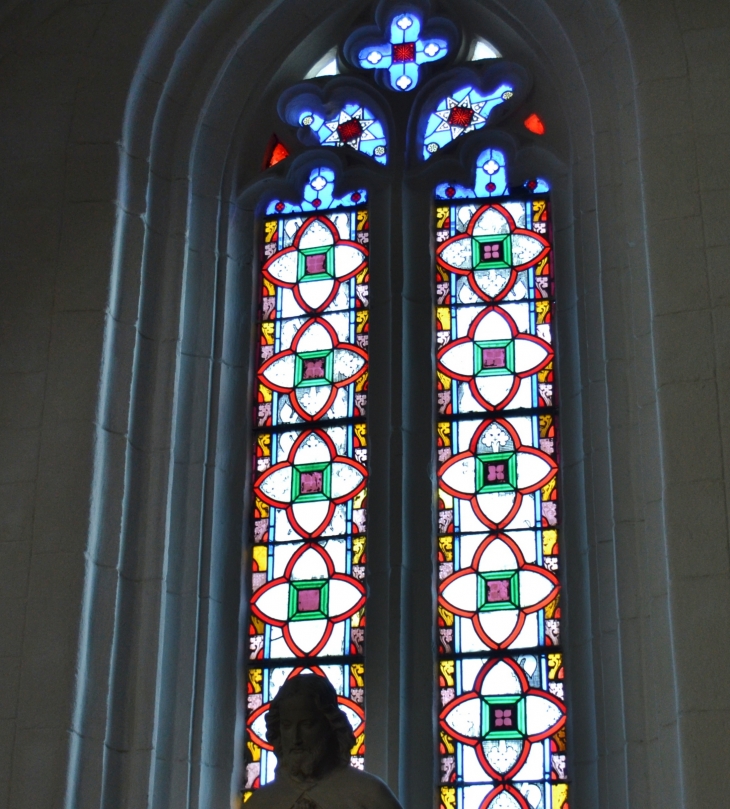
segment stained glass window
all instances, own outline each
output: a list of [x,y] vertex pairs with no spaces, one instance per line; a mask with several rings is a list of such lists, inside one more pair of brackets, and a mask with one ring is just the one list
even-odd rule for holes
[[258,334],[257,399],[254,412],[253,463],[254,495],[249,640],[246,791],[273,780],[276,757],[266,739],[264,716],[271,700],[287,678],[304,671],[327,675],[338,693],[340,703],[352,724],[357,741],[352,751],[352,763],[362,768],[364,751],[364,694],[365,588],[368,452],[366,416],[368,367],[368,214],[365,192],[354,192],[336,200],[333,195],[334,172],[324,167],[312,172],[300,204],[272,201],[263,222]]
[[340,198],[334,198],[334,184],[335,174],[333,170],[327,167],[313,169],[303,190],[302,198],[296,203],[278,199],[272,200],[267,207],[267,215],[285,214],[297,212],[314,212],[321,210],[348,207],[359,204],[364,205],[367,201],[367,192],[363,189],[349,193]]
[[388,41],[368,45],[358,50],[357,61],[361,68],[387,71],[390,86],[393,90],[406,92],[412,90],[417,86],[419,78],[419,65],[443,59],[448,54],[448,41],[443,37],[421,38],[422,23],[417,14],[406,12],[394,16],[390,22]]
[[457,199],[481,197],[501,197],[507,193],[507,182],[505,158],[503,153],[495,149],[486,149],[479,156],[476,162],[476,180],[473,188],[467,188],[458,184],[442,183],[436,189],[436,199]]
[[[438,606],[440,714],[441,809],[564,809],[567,805],[564,668],[561,648],[558,487],[558,426],[554,384],[553,283],[549,199],[535,181],[518,195],[445,193],[451,186],[440,187],[436,203],[437,306],[438,496]],[[492,159],[501,172],[505,162],[492,152],[482,162],[482,168]]]
[[305,110],[300,113],[299,122],[301,126],[309,127],[323,146],[347,146],[368,156],[383,164],[387,163],[387,143],[383,126],[374,113],[359,103],[349,103],[344,105],[337,115],[328,120],[322,115],[310,110]]
[[464,87],[444,97],[429,116],[427,121],[423,149],[423,158],[427,159],[460,136],[482,128],[487,122],[490,113],[495,107],[513,97],[514,89],[511,85],[502,84],[491,93],[485,94],[472,86]]
[[[317,79],[288,88],[278,101],[281,118],[297,131],[301,143],[320,150],[300,196],[270,200],[263,220],[253,448],[253,508],[250,582],[246,786],[247,793],[274,778],[275,756],[265,737],[265,713],[285,679],[309,670],[330,678],[357,736],[352,763],[364,765],[364,680],[366,532],[368,473],[368,194],[362,186],[335,193],[335,173],[323,147],[340,147],[336,162],[358,166],[358,177],[401,186],[413,175],[411,160],[390,159],[394,143],[418,155],[416,173],[428,165],[472,147],[500,117],[519,107],[531,84],[527,70],[504,60],[485,39],[463,44],[460,31],[450,20],[425,18],[423,5],[379,0],[374,24],[357,29],[308,74],[325,76],[344,63],[399,94],[370,94],[363,81]],[[558,486],[558,413],[554,386],[553,279],[549,184],[537,176],[510,187],[506,155],[492,146],[478,154],[472,187],[444,181],[435,188],[437,454],[438,564],[439,790],[441,809],[568,809],[564,677],[561,629]],[[425,95],[412,93],[427,72],[445,68],[453,53],[463,63],[427,86]],[[535,112],[521,130],[525,139],[546,132]],[[300,170],[302,154],[289,158],[290,178]],[[369,167],[354,151],[381,164]],[[483,64],[465,65],[469,53]],[[420,237],[416,223],[407,239]],[[386,106],[397,97],[398,111]]]

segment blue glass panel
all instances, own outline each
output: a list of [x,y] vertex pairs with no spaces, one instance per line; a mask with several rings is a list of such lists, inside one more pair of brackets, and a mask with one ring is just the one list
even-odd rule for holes
[[441,183],[436,189],[436,199],[461,199],[479,197],[494,197],[506,195],[508,190],[505,157],[503,153],[495,149],[486,149],[479,156],[476,163],[476,170],[475,185],[473,190],[457,184]]
[[392,18],[389,28],[389,41],[382,43],[369,45],[361,49],[358,54],[359,66],[365,69],[387,70],[390,87],[397,91],[409,91],[415,88],[419,79],[419,65],[444,58],[448,52],[448,42],[443,38],[421,39],[422,22],[415,13],[403,13]]
[[310,128],[323,146],[348,146],[374,159],[384,165],[387,161],[387,144],[383,125],[369,109],[356,103],[347,103],[334,118],[327,120],[321,115],[310,110],[303,110],[299,117],[299,124]]
[[524,183],[524,187],[535,194],[546,193],[551,189],[547,181],[541,178],[535,178],[529,180]]
[[312,171],[304,188],[302,202],[297,204],[278,199],[272,200],[267,207],[267,215],[295,213],[355,206],[365,204],[367,200],[367,192],[363,189],[347,194],[340,198],[334,198],[334,171],[328,168],[321,167]]
[[423,154],[425,160],[463,134],[480,129],[485,125],[492,110],[497,106],[513,96],[514,88],[507,84],[502,84],[487,96],[472,86],[462,88],[441,100],[432,114],[428,117],[424,139]]

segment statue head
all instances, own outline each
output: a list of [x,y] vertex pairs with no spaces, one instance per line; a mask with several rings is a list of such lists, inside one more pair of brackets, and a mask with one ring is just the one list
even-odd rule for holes
[[355,743],[355,737],[346,715],[339,707],[335,690],[326,678],[313,674],[302,674],[288,680],[281,688],[273,700],[266,716],[267,740],[273,745],[279,764],[292,775],[299,778],[319,777],[334,767],[349,764],[351,749]]

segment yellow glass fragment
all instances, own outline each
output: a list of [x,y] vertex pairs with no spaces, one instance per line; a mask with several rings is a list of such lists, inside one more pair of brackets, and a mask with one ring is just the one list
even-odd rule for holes
[[254,546],[252,550],[253,558],[257,565],[258,571],[262,572],[267,570],[268,554],[268,546],[259,544]]
[[263,675],[261,669],[256,669],[252,668],[248,670],[249,681],[252,686],[254,693],[261,693],[262,689],[262,683]]
[[558,594],[545,608],[545,617],[551,620],[554,616],[559,603],[560,596]]
[[261,449],[264,456],[268,458],[271,454],[271,435],[267,433],[259,434],[258,440],[258,444]]
[[453,660],[443,660],[439,663],[441,674],[448,687],[453,687],[455,683],[455,664]]
[[261,324],[261,332],[266,344],[269,345],[274,345],[275,329],[275,323],[271,322],[265,322]]
[[568,797],[568,784],[552,784],[552,809],[561,809],[566,804]]
[[453,754],[455,751],[455,747],[454,740],[448,734],[443,731],[440,731],[440,736],[443,744],[448,754]]
[[355,434],[359,440],[362,447],[367,446],[367,428],[365,424],[360,423],[354,425],[354,430]]
[[264,223],[265,240],[266,244],[272,242],[276,235],[277,229],[277,220],[271,220]]
[[453,536],[448,535],[444,536],[440,536],[438,540],[439,544],[439,548],[444,556],[444,560],[448,562],[453,561]]
[[441,787],[441,802],[443,809],[455,809],[456,803],[456,789],[452,787]]
[[548,667],[549,669],[548,676],[550,680],[555,680],[562,665],[562,653],[552,653],[548,655]]
[[442,330],[447,331],[451,330],[451,313],[449,307],[437,307],[437,318]]
[[543,555],[553,555],[553,549],[557,543],[558,533],[556,529],[547,529],[543,531]]

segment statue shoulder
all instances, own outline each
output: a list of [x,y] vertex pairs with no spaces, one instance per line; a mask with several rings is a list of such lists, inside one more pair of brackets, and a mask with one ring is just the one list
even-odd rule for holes
[[389,787],[378,777],[349,766],[338,768],[305,790],[284,778],[279,778],[255,791],[243,809],[291,809],[296,806],[307,806],[318,809],[402,809]]
[[345,767],[340,770],[336,779],[351,797],[357,797],[357,804],[365,809],[401,809],[399,802],[386,783],[376,776],[353,767]]
[[297,792],[283,779],[277,779],[272,782],[255,790],[249,799],[244,805],[245,809],[277,809],[284,805],[288,806],[296,800]]

